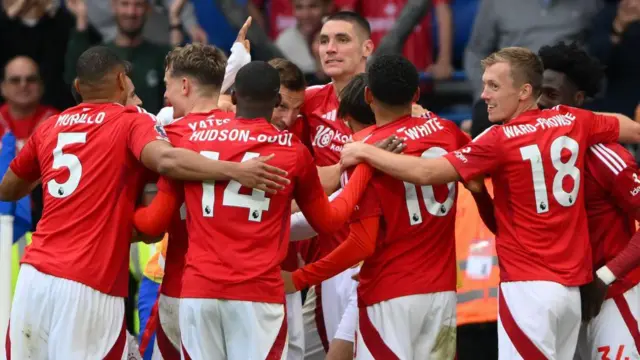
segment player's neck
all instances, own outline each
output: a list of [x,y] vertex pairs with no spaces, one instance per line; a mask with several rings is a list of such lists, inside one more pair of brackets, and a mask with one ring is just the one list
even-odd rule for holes
[[36,112],[37,108],[37,105],[34,106],[22,107],[8,105],[8,111],[12,118],[16,120],[18,120],[26,118],[32,115]]
[[336,94],[340,94],[340,93],[353,78],[356,75],[362,72],[364,72],[364,68],[362,71],[359,71],[353,74],[345,75],[341,77],[339,77],[331,78],[334,89]]
[[375,117],[377,126],[382,126],[397,120],[400,118],[411,115],[412,111],[411,106],[407,107],[403,107],[385,108],[379,107],[374,110]]
[[139,45],[143,42],[143,39],[142,35],[139,35],[134,37],[130,37],[119,32],[116,35],[114,42],[116,46],[121,47],[135,47]]
[[519,104],[517,109],[512,118],[507,121],[505,121],[505,124],[521,115],[523,113],[527,111],[538,109],[538,104],[534,101],[530,102],[523,102]]
[[271,124],[271,116],[272,118],[273,109],[269,109],[253,108],[249,106],[242,107],[237,105],[236,114],[236,118],[253,119],[264,118]]
[[217,94],[214,96],[210,96],[197,98],[193,100],[191,108],[190,113],[207,113],[213,110],[218,109],[218,100],[219,96]]

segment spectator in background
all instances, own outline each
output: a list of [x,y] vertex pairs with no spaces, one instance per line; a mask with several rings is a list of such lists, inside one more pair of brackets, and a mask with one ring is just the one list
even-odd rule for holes
[[62,76],[64,69],[64,57],[68,40],[69,32],[73,25],[73,19],[65,9],[59,6],[52,0],[31,1],[27,0],[3,0],[3,5],[0,11],[0,68],[4,68],[10,59],[18,55],[24,55],[29,57],[37,63],[40,69],[40,87],[44,86],[44,91],[41,95],[43,103],[61,109],[74,105],[69,89]]
[[[171,16],[171,7],[175,0],[146,0],[150,4],[149,19],[145,23],[142,33],[145,38],[155,43],[162,44],[170,44],[169,38],[170,26],[178,23],[182,25],[187,34],[193,42],[207,43],[208,37],[206,33],[199,24],[195,14],[193,4],[189,3],[184,5],[184,10],[177,20],[172,23]],[[116,37],[118,32],[118,26],[116,21],[114,21],[113,0],[86,0],[88,19],[92,26],[96,28],[105,42],[113,41]]]
[[301,69],[304,74],[311,74],[317,72],[318,68],[318,63],[311,50],[312,37],[318,32],[322,25],[322,20],[324,16],[328,15],[332,1],[330,0],[291,0],[294,6],[293,13],[297,23],[282,32],[278,37],[275,43],[286,56],[291,61]]
[[[163,81],[165,56],[171,48],[169,46],[156,44],[145,39],[142,33],[150,8],[149,0],[112,0],[113,10],[115,15],[117,27],[117,33],[114,41],[104,43],[123,59],[133,64],[133,69],[130,76],[134,84],[138,95],[144,104],[146,110],[152,113],[156,113],[163,107],[165,87]],[[87,7],[84,0],[67,0],[67,8],[75,15],[76,25],[70,36],[65,62],[65,79],[70,85],[76,76],[75,71],[76,60],[83,52],[95,44],[90,37]],[[186,0],[174,0],[172,14],[179,14]],[[173,31],[181,32],[181,28],[177,28]],[[178,45],[181,41],[176,41],[173,45]],[[178,40],[182,39],[178,36]]]
[[[600,8],[601,0],[481,0],[471,35],[464,55],[464,68],[473,88],[474,101],[478,99],[482,90],[482,70],[480,61],[493,52],[501,48],[512,46],[524,47],[536,52],[543,46],[561,41],[567,41],[584,40],[586,30],[589,26]],[[487,107],[481,101],[479,106]]]
[[[436,79],[445,79],[450,78],[454,70],[452,65],[453,29],[452,15],[448,0],[432,0],[438,27],[438,55],[434,57],[434,49],[432,29],[432,17],[429,12],[420,23],[415,27],[413,32],[407,39],[404,45],[403,54],[408,59],[418,68],[432,73]],[[342,0],[342,6],[357,11],[367,18],[371,26],[372,33],[371,38],[377,48],[382,39],[393,26],[407,0]]]
[[[249,7],[250,13],[255,19],[258,15],[257,23],[268,30],[272,39],[277,39],[281,32],[296,25],[297,20],[294,11],[295,5],[293,0],[249,0]],[[339,11],[348,8],[354,0],[329,0],[325,2],[334,3],[329,8],[329,12]]]
[[590,108],[597,110],[620,113],[633,117],[635,109],[640,101],[640,89],[638,85],[640,81],[640,0],[623,0],[619,2],[608,1],[593,23],[593,31],[588,44],[590,52],[606,66],[606,75],[608,82],[602,99],[596,100]]
[[5,66],[1,88],[2,96],[7,102],[0,107],[0,137],[10,130],[16,138],[16,146],[19,151],[36,128],[42,121],[59,112],[56,108],[40,104],[43,93],[43,86],[38,67],[34,60],[25,56],[17,56],[9,61]]

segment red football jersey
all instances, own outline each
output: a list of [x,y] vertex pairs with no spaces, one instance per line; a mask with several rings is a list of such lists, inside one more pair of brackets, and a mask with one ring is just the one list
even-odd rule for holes
[[[329,166],[337,164],[340,159],[340,153],[344,145],[351,137],[352,131],[343,119],[337,118],[337,111],[339,104],[339,100],[332,83],[323,85],[306,88],[304,103],[300,111],[301,118],[295,124],[292,130],[311,150],[317,166]],[[309,242],[299,244],[303,259],[308,263],[318,260],[338,246],[347,236],[349,232],[347,225],[341,230],[331,234],[320,234]]]
[[[358,295],[361,305],[368,306],[390,299],[410,295],[456,290],[455,222],[457,191],[457,182],[434,186],[418,186],[398,180],[386,174],[376,173],[352,216],[353,220],[374,216],[381,217],[375,252],[365,260],[360,272],[360,284],[358,288]],[[405,154],[427,158],[440,157],[447,153],[467,144],[470,140],[454,123],[434,116],[427,119],[408,116],[379,127],[365,140],[370,144],[394,135],[407,138]]]
[[255,190],[242,188],[237,181],[225,181],[200,183],[188,182],[184,184],[189,242],[181,297],[186,298],[211,298],[276,303],[284,303],[284,289],[280,273],[280,266],[286,254],[289,241],[291,202],[294,198],[300,203],[306,203],[325,196],[309,151],[291,132],[278,130],[264,119],[237,119],[232,122],[194,132],[185,145],[209,158],[230,161],[244,161],[263,155],[276,154],[270,164],[288,171],[291,184],[274,195]]
[[300,111],[302,118],[296,123],[301,123],[303,128],[296,134],[305,142],[308,140],[303,137],[308,136],[309,143],[312,149],[315,160],[317,166],[329,166],[338,163],[340,159],[340,153],[345,143],[350,139],[352,132],[344,120],[337,117],[337,111],[339,104],[339,100],[332,83],[329,84],[310,87],[306,89],[304,103]]
[[592,280],[592,266],[582,182],[585,154],[589,146],[599,142],[617,141],[619,133],[619,121],[614,117],[597,115],[590,111],[563,106],[545,110],[530,110],[504,124],[491,127],[467,146],[446,156],[464,180],[468,181],[480,175],[490,174],[494,185],[494,206],[498,230],[496,245],[502,281],[552,281],[568,286],[579,286]]
[[[173,217],[167,231],[169,238],[163,278],[161,289],[162,294],[172,297],[180,297],[182,282],[182,277],[188,244],[188,237],[186,225],[186,209],[182,206]],[[164,125],[164,129],[170,141],[175,144],[180,144],[180,140],[185,136],[189,136],[198,130],[216,126],[230,122],[236,115],[232,112],[226,112],[219,109],[216,109],[209,112],[203,113],[191,113],[168,124]],[[174,190],[171,180],[162,177],[158,182],[158,187],[159,191],[169,192]],[[181,187],[176,186],[175,189],[179,199],[184,199],[184,195]]]
[[[640,206],[640,175],[634,157],[622,145],[615,143],[597,144],[590,147],[586,155],[585,190],[585,199],[594,266],[598,268],[603,266],[625,248],[633,235],[636,231],[634,214]],[[612,297],[625,292],[640,282],[640,268],[637,268],[625,276],[616,280],[609,289],[607,296]]]
[[145,168],[138,162],[142,149],[153,140],[167,140],[161,130],[157,127],[153,116],[136,107],[126,107],[116,104],[91,104],[83,103],[45,121],[40,125],[10,166],[16,175],[31,182],[41,178],[44,191],[44,207],[42,217],[22,260],[44,273],[82,283],[106,294],[126,297],[128,292],[128,277],[129,253],[134,208],[144,181]]
[[18,120],[11,115],[8,104],[0,105],[0,139],[6,132],[11,131],[16,138],[16,147],[19,152],[24,145],[26,141],[31,135],[39,124],[50,117],[59,113],[58,109],[44,105],[39,105],[33,114],[25,118]]

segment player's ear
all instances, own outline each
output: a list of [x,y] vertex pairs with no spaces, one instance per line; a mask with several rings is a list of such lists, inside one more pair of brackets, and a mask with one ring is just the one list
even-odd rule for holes
[[374,48],[374,45],[372,40],[370,39],[368,39],[364,41],[362,45],[363,56],[367,58],[371,56],[373,52]]
[[415,103],[417,103],[420,97],[420,88],[418,87],[415,92],[412,99],[412,104]]
[[364,94],[365,98],[365,102],[370,106],[373,101],[373,95],[369,87],[367,85],[365,88],[365,92]]
[[233,105],[237,105],[237,98],[235,90],[232,90],[231,95],[231,101]]
[[182,78],[181,79],[181,83],[182,87],[181,88],[181,92],[184,96],[188,96],[191,90],[191,85],[188,80],[188,79],[184,77]]
[[527,83],[520,87],[519,99],[521,100],[524,100],[533,95],[533,90],[531,84],[530,84]]
[[277,108],[282,102],[282,97],[280,93],[278,93],[276,97],[276,101],[274,107],[275,108]]
[[119,91],[126,92],[127,88],[126,75],[124,72],[118,72],[116,76],[116,80]]

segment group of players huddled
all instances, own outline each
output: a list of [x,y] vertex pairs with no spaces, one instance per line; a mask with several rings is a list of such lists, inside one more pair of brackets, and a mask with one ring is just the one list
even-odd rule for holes
[[[332,83],[306,89],[301,71],[287,60],[254,61],[230,72],[226,56],[216,47],[194,44],[174,49],[166,56],[166,97],[172,108],[170,118],[158,119],[137,106],[134,86],[128,76],[129,65],[105,47],[93,47],[79,56],[74,88],[82,103],[43,122],[14,160],[0,185],[0,201],[16,201],[41,183],[45,195],[43,215],[22,260],[6,342],[7,359],[127,359],[124,298],[127,294],[129,247],[131,238],[157,241],[159,235],[168,234],[163,283],[151,326],[155,326],[154,359],[454,359],[456,342],[456,293],[455,219],[457,181],[471,190],[484,223],[495,235],[501,274],[498,329],[499,359],[639,359],[640,275],[640,235],[636,235],[635,220],[640,214],[640,180],[633,156],[617,142],[640,143],[640,125],[623,115],[596,113],[579,108],[598,88],[602,69],[577,46],[560,44],[543,48],[538,55],[524,48],[504,48],[484,59],[483,94],[492,127],[472,140],[453,123],[415,105],[420,95],[418,71],[401,55],[381,55],[366,63],[373,50],[368,22],[355,12],[339,12],[326,19],[320,34],[321,65]],[[233,110],[218,107],[228,76],[235,76],[231,99]],[[157,194],[150,203],[138,203],[144,185],[157,182]],[[486,190],[485,181],[492,181],[493,197]],[[239,35],[241,45],[250,19]],[[309,288],[303,307],[300,293]]]

